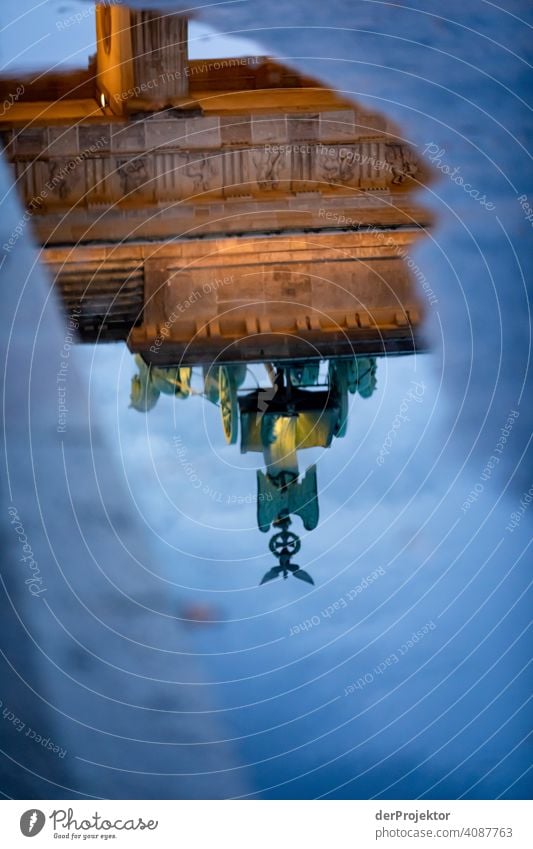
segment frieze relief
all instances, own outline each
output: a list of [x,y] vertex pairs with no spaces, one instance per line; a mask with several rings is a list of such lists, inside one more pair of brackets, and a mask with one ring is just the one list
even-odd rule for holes
[[96,199],[100,203],[151,203],[176,199],[185,200],[208,195],[220,197],[261,196],[276,193],[323,192],[327,194],[339,189],[383,190],[423,180],[422,169],[416,155],[408,146],[376,140],[349,145],[304,144],[300,145],[267,145],[263,147],[213,151],[151,151],[143,155],[117,156],[104,152],[79,162],[58,157],[29,161],[15,160],[19,180],[28,204],[47,184],[49,201],[54,205],[66,205],[86,195],[88,204]]

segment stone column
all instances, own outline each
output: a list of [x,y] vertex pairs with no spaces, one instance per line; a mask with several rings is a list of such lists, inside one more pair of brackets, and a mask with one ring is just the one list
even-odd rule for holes
[[169,102],[186,98],[188,94],[188,77],[187,73],[188,63],[188,25],[187,18],[180,15],[148,11],[137,11],[131,10],[131,30],[135,85],[141,99],[159,102]]

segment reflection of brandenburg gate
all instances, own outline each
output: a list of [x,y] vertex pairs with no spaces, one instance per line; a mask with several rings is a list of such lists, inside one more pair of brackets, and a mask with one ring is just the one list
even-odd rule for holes
[[[128,339],[130,348],[157,362],[200,362],[221,354],[226,359],[266,359],[274,342],[278,357],[414,350],[421,309],[405,259],[428,218],[414,203],[409,190],[428,177],[420,162],[386,119],[363,108],[272,60],[255,57],[190,61],[187,55],[187,21],[181,16],[134,11],[113,5],[97,7],[98,50],[86,70],[39,75],[3,117],[4,144],[42,249],[42,257],[68,306],[81,306],[81,338]],[[12,80],[1,81],[3,96],[15,88]]]
[[[376,386],[376,356],[418,350],[422,300],[414,285],[411,245],[424,231],[428,216],[412,201],[412,189],[428,177],[421,163],[386,120],[272,60],[254,57],[189,61],[187,54],[187,21],[182,17],[110,5],[97,7],[98,52],[85,71],[39,75],[10,107],[3,124],[6,151],[42,250],[41,256],[69,311],[74,309],[82,340],[126,339],[139,371],[132,379],[131,406],[143,413],[155,406],[161,393],[184,399],[193,394],[193,366],[202,365],[203,397],[219,406],[226,442],[240,441],[241,451],[262,454],[266,471],[257,470],[257,520],[260,531],[274,533],[268,547],[278,562],[263,576],[262,583],[290,574],[310,584],[314,578],[295,562],[301,540],[289,527],[297,515],[308,532],[319,522],[317,468],[313,465],[301,476],[297,451],[329,447],[333,439],[346,435],[350,395],[369,399]],[[268,386],[247,385],[249,362],[264,362]],[[0,87],[5,98],[20,81],[4,80]],[[424,277],[420,286],[431,301],[431,290]],[[17,233],[3,247],[9,251]]]

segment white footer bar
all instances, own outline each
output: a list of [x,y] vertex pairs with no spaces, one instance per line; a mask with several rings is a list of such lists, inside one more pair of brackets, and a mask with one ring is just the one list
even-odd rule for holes
[[[302,847],[306,849],[336,849],[377,847],[381,849],[424,849],[486,847],[497,849],[532,849],[531,804],[525,801],[290,801],[175,801],[171,800],[99,801],[9,801],[0,803],[0,821],[3,847],[29,846],[42,847],[68,845],[132,847],[170,847],[240,849],[282,849]],[[27,843],[32,836],[36,844]]]

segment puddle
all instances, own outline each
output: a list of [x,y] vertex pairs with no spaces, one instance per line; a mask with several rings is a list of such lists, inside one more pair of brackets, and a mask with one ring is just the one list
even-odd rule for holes
[[[273,58],[259,42],[263,29],[249,26],[254,4],[242,4],[242,26],[233,25],[234,9],[215,9],[190,21],[176,14],[62,1],[45,8],[9,3],[10,23],[3,33],[0,132],[12,180],[25,211],[9,220],[2,247],[5,278],[34,240],[39,257],[20,298],[29,312],[34,274],[51,282],[65,324],[58,336],[56,302],[46,298],[37,317],[31,353],[30,452],[36,500],[48,516],[54,558],[64,570],[56,580],[57,616],[99,661],[94,669],[79,645],[63,664],[100,693],[100,660],[139,671],[142,681],[130,699],[171,717],[152,727],[123,704],[101,718],[121,740],[111,747],[86,735],[70,744],[85,766],[78,774],[88,792],[99,789],[92,770],[131,769],[136,794],[150,799],[143,770],[173,771],[174,753],[165,743],[164,768],[127,740],[168,740],[181,733],[174,689],[177,681],[202,680],[211,695],[204,712],[221,712],[228,724],[212,727],[213,737],[232,742],[216,765],[241,762],[246,780],[229,783],[226,794],[291,797],[392,795],[393,773],[377,767],[405,738],[408,751],[393,762],[405,798],[445,791],[457,797],[477,780],[476,762],[454,775],[464,756],[461,701],[477,673],[495,660],[488,647],[481,663],[464,649],[481,645],[524,588],[520,569],[498,590],[504,558],[514,564],[527,516],[499,503],[498,476],[523,425],[521,399],[508,388],[484,430],[492,395],[479,387],[494,345],[496,308],[472,295],[474,255],[447,237],[450,189],[469,227],[495,227],[498,196],[480,177],[451,178],[453,151],[440,104],[425,148],[415,124],[429,125],[409,102],[405,124],[397,122],[400,92],[376,82],[379,97],[366,84],[372,57],[360,32],[362,62],[342,80],[342,63],[295,54],[318,39],[301,23],[292,58]],[[509,667],[496,669],[468,701],[469,753],[493,730],[490,717],[477,721],[497,689],[506,694],[498,722],[516,706],[506,673],[524,660],[518,648]],[[487,778],[488,795],[515,779],[524,764],[518,758],[507,771]],[[289,52],[291,22],[282,33],[271,20],[263,35]],[[408,742],[424,736],[423,754],[446,750],[429,769],[418,767],[420,752]],[[87,723],[91,707],[70,693],[59,700]],[[521,606],[497,652],[507,648],[525,622]],[[88,608],[78,617],[61,594],[65,583]],[[184,791],[178,781],[166,788],[162,773],[152,790],[175,799]],[[68,516],[68,546],[57,516],[60,502]],[[426,82],[421,73],[412,89],[427,104]],[[62,652],[71,643],[47,620]],[[473,339],[484,350],[484,369],[472,355]],[[61,489],[53,505],[42,480]],[[221,36],[211,26],[228,19],[228,32]],[[486,602],[488,620],[470,621]],[[94,612],[114,636],[94,628]],[[339,56],[349,34],[338,27]],[[187,739],[204,734],[197,725],[184,731]],[[462,447],[472,419],[475,439]],[[65,555],[78,551],[83,570]],[[23,38],[31,20],[33,41]]]

